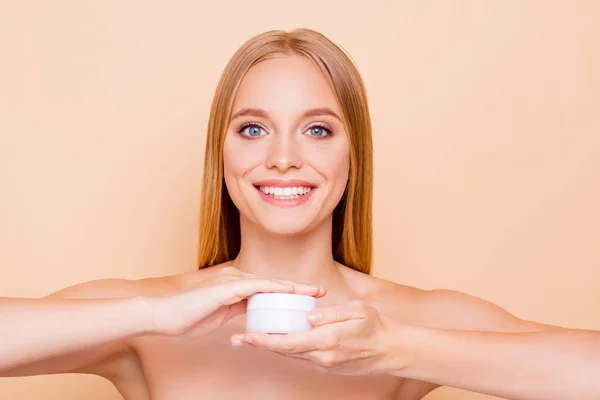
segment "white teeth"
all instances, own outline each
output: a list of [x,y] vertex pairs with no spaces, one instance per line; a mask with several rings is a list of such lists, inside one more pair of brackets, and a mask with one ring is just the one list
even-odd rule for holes
[[284,187],[286,188],[278,187],[273,187],[259,186],[260,191],[277,199],[281,199],[285,200],[298,198],[310,192],[313,189],[310,187]]

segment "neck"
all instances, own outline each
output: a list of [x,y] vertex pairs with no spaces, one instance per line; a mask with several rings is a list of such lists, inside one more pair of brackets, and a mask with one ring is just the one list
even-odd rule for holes
[[278,235],[266,231],[260,227],[242,217],[240,221],[241,237],[241,246],[239,254],[234,261],[233,265],[243,271],[271,278],[289,280],[301,283],[325,285],[333,279],[339,278],[340,272],[332,254],[332,223],[330,219],[314,230],[301,235],[289,236]]

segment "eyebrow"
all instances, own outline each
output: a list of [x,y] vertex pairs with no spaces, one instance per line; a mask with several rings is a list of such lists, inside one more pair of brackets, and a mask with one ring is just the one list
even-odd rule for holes
[[[263,118],[268,118],[269,114],[265,110],[254,108],[243,108],[232,115],[231,120],[244,116],[251,116]],[[341,122],[340,116],[331,109],[326,107],[319,108],[313,108],[305,111],[302,115],[302,117],[311,117],[327,115],[335,118]]]

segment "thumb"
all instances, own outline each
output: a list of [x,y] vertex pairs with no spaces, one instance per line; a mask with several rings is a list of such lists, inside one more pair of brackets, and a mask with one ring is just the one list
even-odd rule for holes
[[324,307],[311,310],[307,315],[310,322],[315,326],[322,325],[366,318],[367,312],[366,307],[359,303],[348,303],[350,304],[343,305]]
[[247,301],[248,300],[244,299],[243,300],[230,306],[229,311],[226,318],[226,321],[235,317],[239,315],[242,315],[246,313],[247,309]]
[[224,306],[219,310],[225,314],[220,318],[222,318],[219,322],[220,327],[221,326],[237,316],[244,314],[246,311],[247,306],[247,302],[244,298],[244,300],[229,306]]

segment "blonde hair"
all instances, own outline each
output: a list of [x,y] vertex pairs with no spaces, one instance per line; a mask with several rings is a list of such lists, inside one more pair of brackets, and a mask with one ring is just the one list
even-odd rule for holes
[[224,69],[213,99],[208,125],[200,215],[199,269],[229,261],[236,257],[240,249],[240,236],[239,213],[228,194],[223,177],[223,149],[234,100],[240,83],[248,70],[259,62],[281,55],[301,55],[311,60],[326,78],[340,107],[350,146],[350,169],[348,187],[333,213],[332,253],[335,260],[357,271],[370,274],[372,261],[372,213],[373,159],[371,125],[365,88],[361,76],[348,55],[339,47],[319,32],[308,29],[296,29],[288,32],[279,30],[265,32],[250,39],[237,50]]

